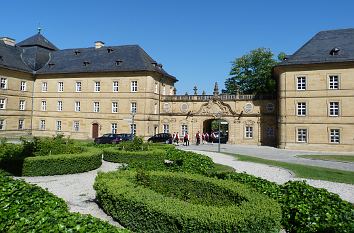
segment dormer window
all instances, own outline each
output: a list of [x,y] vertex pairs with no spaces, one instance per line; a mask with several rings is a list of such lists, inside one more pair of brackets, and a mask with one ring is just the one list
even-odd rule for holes
[[0,56],[0,61],[3,61],[3,56]]
[[114,49],[112,48],[107,48],[107,52],[110,53],[114,51]]
[[340,49],[336,47],[334,48],[330,51],[330,55],[334,56],[339,54],[340,50]]
[[76,50],[74,51],[75,55],[79,55],[81,52],[78,50]]
[[155,68],[158,64],[156,62],[153,62],[151,63]]
[[85,66],[87,66],[91,63],[88,61],[84,61],[83,64]]
[[115,64],[117,65],[115,66],[120,66],[123,61],[121,60],[116,60]]

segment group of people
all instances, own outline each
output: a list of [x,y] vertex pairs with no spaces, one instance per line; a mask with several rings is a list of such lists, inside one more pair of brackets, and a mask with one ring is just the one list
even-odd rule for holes
[[[209,143],[209,142],[213,143],[216,137],[216,135],[213,131],[209,134],[206,132],[200,133],[200,131],[198,131],[195,136],[196,138],[196,145]],[[190,138],[188,132],[185,133],[183,137],[180,137],[178,132],[174,132],[172,136],[172,143],[174,143],[179,146],[179,142],[182,141],[183,141],[183,145],[188,146],[189,146]]]

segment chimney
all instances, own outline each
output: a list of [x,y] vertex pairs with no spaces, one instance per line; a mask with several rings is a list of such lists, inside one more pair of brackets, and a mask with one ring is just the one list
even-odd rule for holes
[[96,41],[95,44],[95,48],[98,49],[102,47],[104,47],[104,42],[100,41]]
[[6,45],[15,46],[16,42],[15,39],[13,39],[9,37],[1,37],[0,40],[4,42]]

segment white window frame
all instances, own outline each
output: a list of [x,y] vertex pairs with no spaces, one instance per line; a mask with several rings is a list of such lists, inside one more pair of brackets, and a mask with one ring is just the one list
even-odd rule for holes
[[340,144],[341,140],[340,135],[340,129],[330,129],[330,130],[329,134],[330,133],[329,137],[330,139],[330,143],[339,144]]
[[306,128],[297,128],[296,133],[296,141],[299,143],[308,143],[308,129]]
[[158,114],[158,105],[156,102],[154,105],[154,114]]
[[100,102],[96,101],[93,103],[93,112],[97,113],[100,112]]
[[25,109],[26,104],[25,100],[19,100],[19,109],[20,111],[24,111]]
[[184,137],[187,132],[188,134],[188,125],[186,124],[182,124],[181,127],[181,136]]
[[46,100],[42,100],[41,103],[41,111],[47,111],[47,101]]
[[94,92],[100,92],[101,90],[101,88],[100,81],[95,81],[94,88]]
[[39,129],[42,130],[46,130],[46,121],[42,119],[41,121],[40,119],[40,125]]
[[117,134],[118,128],[118,124],[116,123],[111,123],[111,133],[113,134]]
[[166,95],[166,88],[165,84],[163,84],[163,88],[162,95]]
[[118,102],[112,102],[112,113],[118,113]]
[[254,138],[253,137],[253,126],[245,126],[245,138],[250,139]]
[[57,91],[59,92],[63,92],[64,90],[64,82],[63,81],[59,81],[57,84]]
[[75,132],[79,132],[80,130],[80,121],[73,121],[73,129]]
[[169,124],[163,124],[163,133],[169,133]]
[[134,80],[135,81],[131,81],[131,92],[137,92],[138,90],[138,81]]
[[0,108],[1,110],[5,110],[6,109],[6,105],[7,99],[5,98],[1,98],[0,101]]
[[112,91],[114,92],[118,92],[119,90],[119,82],[117,81],[113,81],[112,87]]
[[63,111],[63,101],[57,101],[57,111]]
[[25,126],[25,122],[24,119],[19,119],[18,122],[18,130],[24,130]]
[[5,130],[5,125],[6,127],[5,123],[5,120],[4,119],[0,119],[0,130]]
[[8,87],[7,78],[1,77],[0,80],[0,89],[8,89]]
[[330,90],[338,90],[339,88],[339,75],[329,75],[328,78],[328,86]]
[[131,113],[134,113],[132,112],[137,113],[137,102],[131,102]]
[[75,87],[75,91],[77,92],[81,92],[82,90],[82,82],[80,81],[76,81]]
[[157,94],[158,94],[158,84],[159,83],[155,82],[155,89],[154,93]]
[[296,109],[296,115],[299,116],[306,116],[307,114],[307,103],[305,102],[297,102]]
[[75,101],[75,112],[80,112],[81,110],[81,102],[79,101]]
[[307,77],[305,76],[298,76],[296,79],[296,86],[297,90],[306,90],[307,88]]
[[46,82],[42,82],[41,91],[43,92],[47,92],[48,90],[48,83]]
[[62,121],[61,120],[57,120],[56,123],[56,131],[62,131]]
[[135,122],[134,124],[130,124],[130,130],[131,134],[136,135],[137,128]]
[[27,81],[21,81],[20,84],[20,91],[26,91],[26,85],[27,87],[26,82]]
[[338,117],[340,114],[340,103],[337,101],[330,101],[329,104],[328,108],[329,106],[328,113],[329,111],[329,116],[334,117]]

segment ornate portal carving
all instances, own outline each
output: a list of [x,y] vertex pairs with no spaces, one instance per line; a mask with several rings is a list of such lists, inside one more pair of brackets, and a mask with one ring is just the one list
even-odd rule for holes
[[215,117],[216,117],[217,113],[222,113],[223,116],[237,115],[236,114],[231,108],[229,105],[219,100],[213,99],[214,100],[210,99],[208,103],[203,104],[197,112],[192,115],[211,115]]

